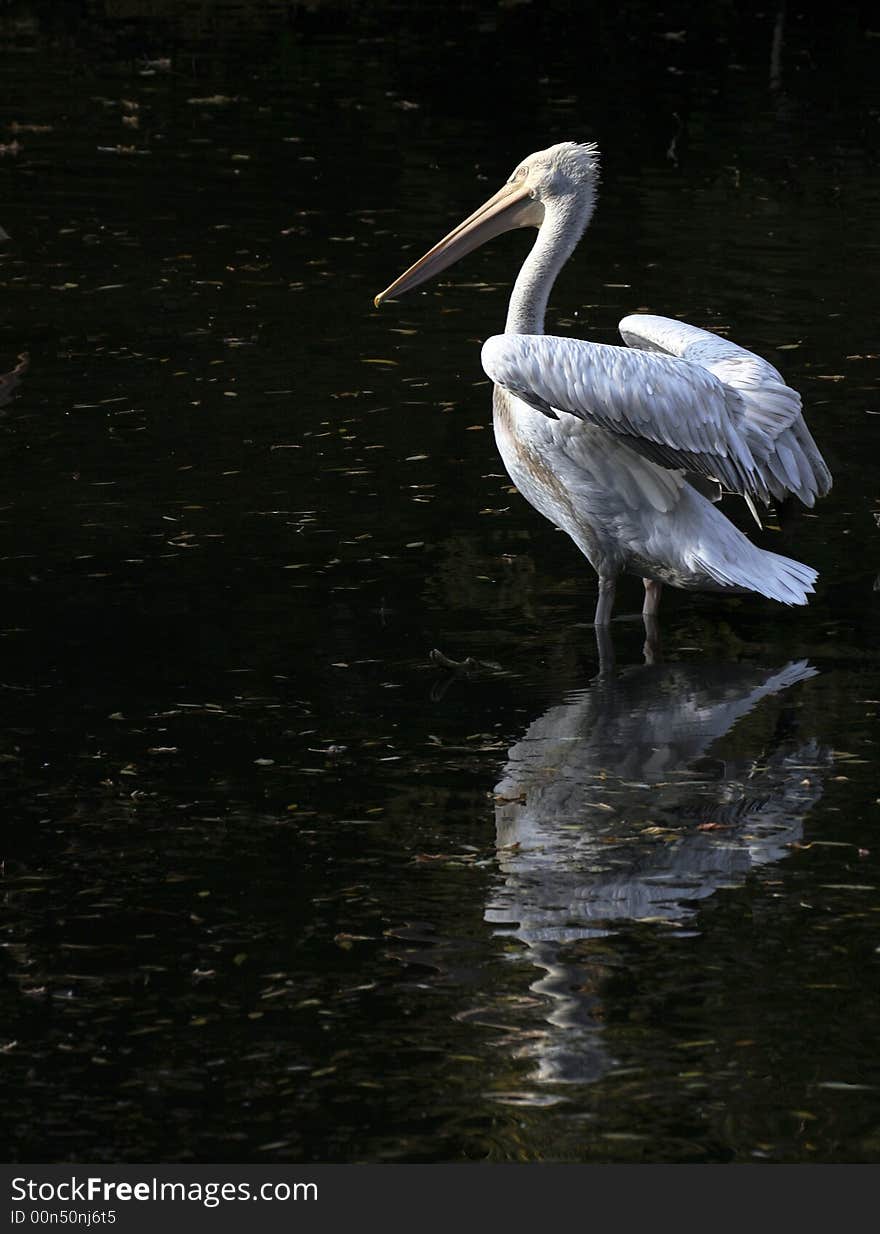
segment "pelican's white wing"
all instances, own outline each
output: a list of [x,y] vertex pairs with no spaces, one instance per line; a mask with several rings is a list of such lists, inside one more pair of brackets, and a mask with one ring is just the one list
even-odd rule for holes
[[716,376],[727,388],[729,409],[760,470],[763,481],[774,496],[781,499],[792,493],[808,506],[831,489],[832,477],[803,419],[799,394],[786,385],[779,372],[766,360],[717,335],[680,321],[659,316],[635,314],[624,318],[619,325],[621,335],[630,348],[677,357]]
[[728,406],[728,389],[718,377],[702,367],[678,358],[556,336],[507,334],[489,338],[481,351],[484,370],[496,383],[531,406],[551,416],[561,410],[612,432],[638,453],[668,468],[683,469],[717,480],[731,491],[768,500],[767,486],[756,461]]

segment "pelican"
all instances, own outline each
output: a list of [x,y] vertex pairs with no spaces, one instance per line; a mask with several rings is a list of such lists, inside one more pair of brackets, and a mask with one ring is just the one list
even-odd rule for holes
[[723,490],[742,495],[760,524],[755,503],[796,496],[809,507],[831,488],[831,475],[802,417],[800,397],[766,360],[717,335],[675,319],[637,313],[619,323],[624,347],[543,334],[545,311],[554,281],[588,226],[596,205],[600,157],[596,145],[562,142],[525,158],[498,192],[448,234],[374,299],[375,305],[413,289],[499,233],[519,227],[537,227],[538,235],[515,280],[503,334],[490,337],[482,348],[482,365],[494,383],[493,416],[497,447],[514,485],[539,512],[567,532],[598,574],[597,627],[610,622],[617,579],[624,571],[644,579],[644,616],[656,617],[663,583],[682,589],[757,593],[788,605],[805,605],[818,573],[810,566],[756,547],[716,506]]

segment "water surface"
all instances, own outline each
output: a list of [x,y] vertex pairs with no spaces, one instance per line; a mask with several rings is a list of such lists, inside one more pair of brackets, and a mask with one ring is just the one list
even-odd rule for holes
[[[0,26],[4,55],[0,371],[30,353],[30,369],[2,412],[0,694],[6,810],[2,1035],[6,1157],[34,1161],[876,1161],[878,1154],[878,870],[877,428],[878,42],[845,5],[818,30],[792,12],[689,26],[681,12],[647,20],[635,4],[557,35],[558,6],[363,20],[326,11],[240,30],[221,4],[216,26],[52,17],[22,4]],[[662,660],[644,664],[639,622],[613,623],[613,665],[588,628],[596,581],[569,543],[512,491],[495,451],[478,343],[499,328],[525,236],[503,236],[436,283],[376,313],[371,296],[488,195],[526,152],[566,137],[601,142],[605,176],[597,219],[554,293],[548,328],[614,342],[618,317],[642,307],[721,331],[770,358],[799,390],[837,483],[819,509],[770,522],[759,541],[817,566],[822,581],[808,610],[788,611],[758,598],[664,595]],[[431,649],[484,667],[455,673],[431,662]],[[619,613],[637,611],[640,585],[622,586]]]

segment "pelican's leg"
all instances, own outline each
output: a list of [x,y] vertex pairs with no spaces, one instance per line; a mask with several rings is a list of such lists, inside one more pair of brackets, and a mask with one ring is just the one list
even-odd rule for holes
[[662,584],[657,581],[645,578],[643,582],[645,590],[645,596],[643,608],[643,618],[656,617],[659,611],[659,607],[662,588]]
[[615,656],[609,625],[596,623],[595,628],[595,635],[599,660],[599,676],[613,674],[615,667]]
[[656,617],[652,615],[644,615],[643,619],[645,631],[645,642],[643,646],[643,654],[646,666],[658,663],[660,659],[659,623]]
[[614,602],[616,581],[614,577],[605,577],[599,576],[599,596],[595,613],[594,622],[596,626],[607,625],[610,620]]

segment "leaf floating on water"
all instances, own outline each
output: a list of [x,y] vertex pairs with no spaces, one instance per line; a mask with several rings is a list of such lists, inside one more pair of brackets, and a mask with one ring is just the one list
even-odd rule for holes
[[334,937],[333,942],[343,950],[351,950],[354,942],[359,941],[369,941],[370,936],[345,932],[339,932]]
[[485,1096],[489,1099],[505,1105],[542,1108],[548,1108],[565,1102],[569,1099],[561,1095],[523,1091],[486,1092]]
[[240,101],[240,96],[226,96],[219,94],[214,95],[205,97],[192,97],[187,99],[188,104],[192,105],[209,106],[223,106]]
[[54,130],[54,125],[43,125],[31,123],[24,123],[13,121],[6,125],[12,133],[25,132],[38,134],[50,132]]
[[95,148],[100,152],[107,153],[111,153],[128,156],[137,154],[146,155],[152,153],[147,149],[131,146],[115,145],[117,146],[99,146]]
[[878,889],[872,885],[852,884],[819,884],[824,889],[839,891],[874,891]]
[[874,1089],[873,1085],[857,1083],[852,1083],[840,1081],[818,1082],[817,1087],[830,1090],[853,1091],[868,1091]]
[[368,358],[362,357],[361,362],[368,364],[388,366],[399,366],[399,362],[393,359],[373,358]]

